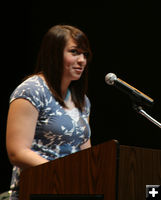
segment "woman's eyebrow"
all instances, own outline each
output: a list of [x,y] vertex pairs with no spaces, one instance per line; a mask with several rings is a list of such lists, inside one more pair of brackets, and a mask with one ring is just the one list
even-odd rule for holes
[[77,45],[74,45],[70,46],[70,48],[78,48],[78,46]]

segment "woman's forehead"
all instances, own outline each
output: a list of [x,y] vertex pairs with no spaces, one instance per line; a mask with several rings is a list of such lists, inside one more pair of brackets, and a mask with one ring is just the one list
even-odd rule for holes
[[76,47],[77,43],[76,40],[75,40],[71,37],[70,36],[67,40],[67,45],[75,45]]

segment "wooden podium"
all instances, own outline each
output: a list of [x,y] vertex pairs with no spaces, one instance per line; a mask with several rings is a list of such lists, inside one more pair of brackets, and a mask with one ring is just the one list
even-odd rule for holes
[[56,200],[58,199],[63,200],[67,199],[74,200],[93,200],[97,199],[112,200],[141,200],[145,199],[145,195],[146,185],[161,185],[161,150],[148,149],[137,147],[133,147],[120,145],[115,139],[101,144],[93,146],[93,147],[47,163],[22,171],[20,179],[20,200],[50,200],[48,199]]

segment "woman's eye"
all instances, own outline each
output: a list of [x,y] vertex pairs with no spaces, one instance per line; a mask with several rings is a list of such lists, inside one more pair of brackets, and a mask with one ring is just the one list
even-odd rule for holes
[[79,54],[80,53],[76,50],[78,49],[71,49],[70,52],[75,55]]
[[85,52],[83,53],[86,58],[88,58],[89,54],[88,52]]
[[76,49],[70,49],[72,50],[68,51],[74,55],[78,55],[83,54],[85,58],[88,58],[89,54],[88,52],[83,52]]

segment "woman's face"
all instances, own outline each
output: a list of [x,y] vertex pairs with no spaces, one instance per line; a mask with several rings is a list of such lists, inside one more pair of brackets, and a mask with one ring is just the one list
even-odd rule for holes
[[81,76],[87,63],[86,52],[83,52],[82,50],[78,48],[76,43],[75,42],[72,38],[70,38],[67,43],[64,49],[64,65],[63,78],[67,78],[71,81],[74,80],[78,80]]

